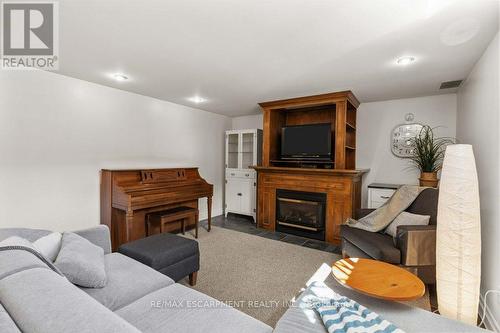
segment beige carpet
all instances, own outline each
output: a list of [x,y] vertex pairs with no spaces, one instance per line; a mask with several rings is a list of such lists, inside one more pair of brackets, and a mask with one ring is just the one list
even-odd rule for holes
[[[290,300],[294,298],[323,264],[329,265],[341,257],[338,255],[265,238],[227,229],[212,226],[212,231],[209,233],[201,227],[198,239],[201,257],[201,265],[195,289],[233,306],[253,317],[264,322],[273,327],[286,310]],[[429,303],[427,295],[413,305],[428,309]],[[182,283],[187,285],[187,281],[183,279]],[[192,238],[189,231],[186,236]]]

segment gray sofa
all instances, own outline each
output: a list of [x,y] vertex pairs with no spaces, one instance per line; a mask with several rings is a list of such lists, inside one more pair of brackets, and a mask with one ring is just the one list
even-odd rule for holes
[[[0,333],[34,332],[39,333],[97,332],[101,333],[156,332],[221,332],[272,332],[272,328],[257,320],[208,296],[177,283],[153,269],[118,253],[111,253],[109,231],[104,225],[94,228],[76,233],[104,249],[108,283],[103,289],[78,288],[63,277],[51,270],[41,261],[30,253],[23,251],[0,251]],[[385,301],[362,295],[339,285],[328,273],[326,284],[336,292],[352,299],[376,312],[408,333],[484,332],[486,331],[448,319],[427,311],[394,302]],[[293,306],[289,308],[276,325],[274,333],[326,332],[319,315],[307,307],[307,298],[318,293],[311,285],[298,296]],[[0,229],[0,241],[14,235],[33,241],[51,232],[48,231],[28,229]]]
[[[271,327],[233,308],[222,304],[213,298],[177,283],[168,277],[128,257],[118,253],[111,253],[109,231],[105,225],[76,233],[104,249],[106,273],[108,281],[104,288],[97,289],[79,288],[60,275],[53,271],[33,254],[20,250],[0,251],[0,332],[7,333],[22,332],[26,333],[109,332],[244,332],[267,333],[272,331]],[[50,233],[49,231],[28,229],[0,229],[0,241],[14,235],[33,241]]]

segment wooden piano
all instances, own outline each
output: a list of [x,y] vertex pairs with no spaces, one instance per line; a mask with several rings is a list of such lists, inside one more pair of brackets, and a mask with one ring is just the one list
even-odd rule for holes
[[[117,249],[120,244],[146,237],[146,213],[173,208],[179,206],[186,206],[198,209],[198,199],[206,196],[208,209],[208,232],[211,227],[211,210],[213,191],[213,185],[206,182],[200,175],[197,168],[171,168],[167,169],[117,170],[101,170],[101,187],[100,191],[101,223],[110,227],[113,251]],[[167,226],[167,232],[180,228],[180,224],[174,223]],[[186,223],[186,228],[193,226],[197,222],[193,220]],[[158,227],[153,233],[160,232]]]

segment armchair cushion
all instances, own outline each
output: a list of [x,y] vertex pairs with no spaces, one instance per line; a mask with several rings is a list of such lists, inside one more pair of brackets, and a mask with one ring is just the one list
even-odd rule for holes
[[403,212],[397,216],[395,220],[391,222],[391,224],[385,229],[385,233],[393,237],[396,237],[397,229],[399,226],[408,225],[429,225],[430,215],[422,215],[405,212]]
[[414,201],[406,210],[407,212],[415,214],[426,215],[430,215],[430,225],[436,225],[437,221],[437,212],[438,204],[439,190],[432,188],[428,188],[423,190],[420,194]]
[[396,243],[401,252],[401,264],[408,266],[417,266],[436,265],[436,225],[407,225],[397,227]]
[[401,253],[399,249],[394,246],[393,238],[388,235],[380,233],[375,233],[360,229],[350,227],[346,225],[341,225],[341,236],[343,240],[352,244],[368,255],[370,257],[374,259],[383,261],[394,264],[399,264],[401,260]]

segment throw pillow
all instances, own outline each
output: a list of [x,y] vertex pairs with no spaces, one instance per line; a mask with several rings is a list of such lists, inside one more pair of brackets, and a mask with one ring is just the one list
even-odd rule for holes
[[33,246],[31,242],[23,238],[16,236],[11,236],[0,242],[0,247],[17,246],[21,246],[29,248],[36,250]]
[[55,265],[63,274],[72,283],[82,287],[93,288],[101,288],[105,286],[107,281],[104,259],[104,252],[102,248],[95,245],[86,239],[76,234],[69,232],[65,232],[62,236],[61,248],[54,263]]
[[40,238],[33,242],[33,246],[43,255],[52,262],[54,262],[59,252],[61,245],[62,234],[58,232],[54,232],[46,236]]
[[314,307],[319,314],[327,331],[331,333],[364,332],[405,333],[400,329],[390,322],[380,317],[377,313],[373,312],[351,299],[345,297],[341,297],[337,299],[326,300],[321,303],[314,304]]
[[407,225],[428,225],[430,220],[430,215],[420,215],[411,213],[404,211],[398,215],[390,225],[385,229],[385,233],[391,235],[392,237],[396,237],[397,229],[398,226]]
[[326,329],[330,333],[363,332],[405,333],[402,330],[362,305],[353,300],[339,294],[328,287],[324,282],[318,281],[313,281],[301,298],[304,303],[301,307],[309,307],[316,310],[320,316]]
[[60,275],[62,275],[61,273],[47,257],[40,253],[38,249],[34,247],[33,243],[26,239],[16,236],[12,236],[0,242],[0,247],[4,250],[18,250],[11,247],[23,247],[28,252],[35,256],[51,269]]

